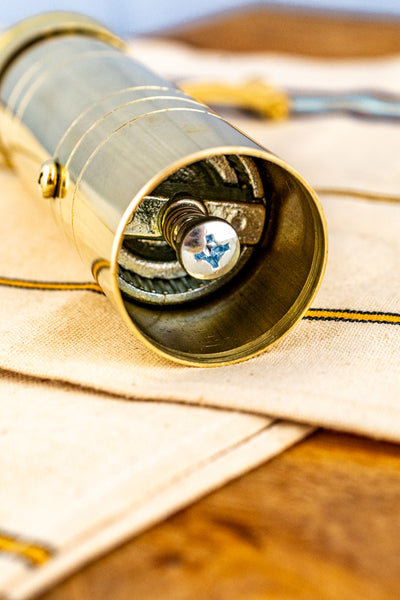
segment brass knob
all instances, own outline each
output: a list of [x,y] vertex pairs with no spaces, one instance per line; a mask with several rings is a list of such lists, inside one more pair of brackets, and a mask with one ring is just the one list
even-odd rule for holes
[[43,198],[51,198],[55,196],[57,188],[58,180],[58,166],[53,160],[49,160],[42,164],[39,175],[38,179],[38,183],[40,187]]
[[43,163],[40,169],[38,180],[38,182],[43,198],[53,198],[57,197],[64,198],[67,192],[69,179],[67,170],[61,165],[52,159],[49,159]]

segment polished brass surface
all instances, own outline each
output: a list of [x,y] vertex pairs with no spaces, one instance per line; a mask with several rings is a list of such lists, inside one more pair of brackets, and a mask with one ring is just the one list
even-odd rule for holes
[[64,198],[67,192],[69,179],[67,170],[61,165],[52,159],[49,159],[43,163],[40,169],[38,180],[38,182],[43,198]]
[[43,198],[53,198],[56,194],[58,179],[58,167],[56,162],[51,159],[44,162],[41,167],[39,175],[38,182]]
[[[79,15],[53,14],[34,17],[14,27],[0,37],[0,142],[9,162],[39,197],[43,196],[72,244],[134,333],[153,350],[180,363],[207,366],[237,362],[264,350],[290,330],[308,308],[320,284],[326,262],[326,228],[316,194],[292,168],[200,104],[126,55],[123,43],[97,23]],[[230,272],[210,281],[199,281],[183,272],[175,253],[163,236],[161,219],[164,205],[184,197],[196,200],[217,217],[229,221],[241,241],[240,257]],[[150,228],[154,236],[132,235],[132,226],[146,211],[157,215]]]

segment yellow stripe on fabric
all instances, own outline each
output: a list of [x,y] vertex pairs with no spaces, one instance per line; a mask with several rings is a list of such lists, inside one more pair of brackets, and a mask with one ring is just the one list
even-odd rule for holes
[[330,188],[328,187],[324,188],[315,188],[317,195],[321,195],[342,197],[346,197],[376,202],[382,202],[400,204],[400,197],[399,195],[376,192],[372,192],[350,188]]
[[99,260],[92,264],[92,274],[97,283],[98,281],[98,275],[101,270],[105,268],[110,268],[110,262],[107,260],[103,259],[99,259]]
[[51,551],[43,546],[30,542],[32,541],[23,540],[17,537],[13,537],[9,535],[0,534],[0,551],[20,558],[26,561],[33,566],[40,566],[46,563],[51,557]]
[[10,278],[0,277],[0,285],[19,288],[41,290],[62,291],[73,290],[102,292],[101,287],[96,283],[81,283],[47,282],[27,280]]
[[[328,320],[377,323],[390,324],[400,324],[400,314],[374,311],[359,311],[348,309],[344,310],[336,309],[309,309],[303,318],[310,320]],[[18,279],[0,277],[0,285],[26,289],[56,291],[92,291],[98,293],[103,293],[101,287],[96,283],[80,283],[46,282]],[[96,277],[101,269],[109,267],[108,261],[100,261],[94,265],[93,272]]]
[[323,309],[311,309],[306,312],[305,318],[311,320],[334,320],[341,321],[366,322],[392,324],[400,324],[400,314],[379,312],[371,311],[372,312],[362,311],[345,310]]

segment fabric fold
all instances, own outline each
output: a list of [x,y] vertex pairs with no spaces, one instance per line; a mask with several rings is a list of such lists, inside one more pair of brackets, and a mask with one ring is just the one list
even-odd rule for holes
[[126,401],[77,390],[71,387],[37,381],[17,375],[0,376],[2,407],[0,443],[0,469],[2,473],[2,490],[0,496],[0,597],[16,600],[30,597],[73,569],[227,481],[273,456],[310,433],[310,427],[280,422],[271,419],[227,411],[144,401]]
[[3,197],[0,232],[6,252],[0,257],[0,274],[10,279],[35,281],[38,289],[0,285],[1,310],[0,319],[0,368],[40,378],[56,380],[127,398],[168,401],[226,408],[341,429],[394,441],[400,440],[398,396],[400,385],[400,307],[399,303],[400,205],[366,202],[347,198],[325,197],[323,203],[328,225],[330,245],[327,270],[320,290],[306,318],[282,340],[265,353],[245,363],[217,368],[200,369],[178,365],[154,354],[132,336],[105,296],[95,291],[78,288],[59,290],[40,289],[40,282],[91,282],[88,275],[66,240],[61,237],[45,207],[34,204],[12,173],[2,172],[0,178]]

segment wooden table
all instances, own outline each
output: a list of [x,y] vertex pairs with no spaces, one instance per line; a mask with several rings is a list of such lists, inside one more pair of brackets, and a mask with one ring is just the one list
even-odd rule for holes
[[[219,490],[83,569],[41,597],[41,600],[203,600],[386,600],[400,597],[400,446],[329,432],[318,433],[261,467]],[[366,56],[383,55],[400,51],[400,22],[347,19],[330,15],[258,10],[221,16],[213,20],[169,32],[169,36],[200,46],[241,50],[267,49],[321,56]]]

